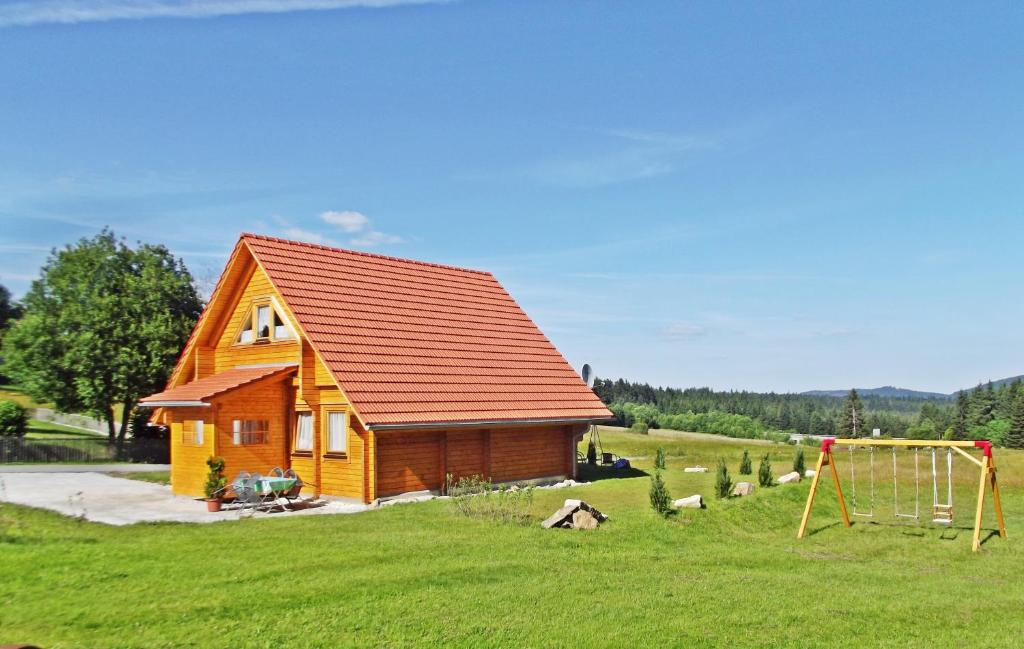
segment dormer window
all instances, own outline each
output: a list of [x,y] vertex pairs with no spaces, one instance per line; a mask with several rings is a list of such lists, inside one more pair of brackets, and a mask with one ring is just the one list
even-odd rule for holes
[[292,339],[291,331],[281,316],[270,302],[257,302],[246,315],[242,322],[240,331],[236,339],[236,344],[244,344],[288,340]]

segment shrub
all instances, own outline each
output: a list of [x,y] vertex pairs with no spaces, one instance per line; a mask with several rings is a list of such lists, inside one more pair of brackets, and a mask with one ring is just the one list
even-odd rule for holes
[[805,465],[805,461],[804,450],[801,448],[797,448],[794,455],[793,464],[793,471],[798,473],[802,477],[805,473],[806,470]]
[[649,425],[644,422],[636,421],[630,428],[630,432],[634,433],[646,435],[649,433]]
[[528,511],[533,499],[533,487],[517,485],[494,487],[491,481],[485,479],[481,476],[462,477],[455,481],[449,473],[446,477],[446,491],[455,510],[468,517],[499,522],[526,524],[530,519]]
[[668,516],[671,512],[671,496],[662,478],[660,471],[656,471],[652,477],[649,494],[651,506],[654,511],[663,516]]
[[765,454],[761,460],[758,473],[758,479],[761,487],[769,487],[773,486],[774,478],[772,471],[769,454]]
[[666,470],[666,458],[664,449],[661,447],[659,447],[656,452],[655,461],[655,470]]
[[223,473],[225,466],[224,458],[211,456],[205,461],[208,468],[208,472],[206,481],[204,485],[204,494],[206,498],[215,498],[223,495],[223,490],[226,485],[226,479]]
[[26,409],[14,401],[6,400],[0,403],[0,436],[9,437],[21,437],[25,435],[27,429],[28,419]]
[[727,498],[731,493],[733,485],[728,469],[724,460],[719,460],[715,480],[715,491],[718,498]]
[[752,467],[750,458],[748,450],[744,450],[742,458],[739,467],[739,471],[738,471],[740,475],[750,475],[752,472]]

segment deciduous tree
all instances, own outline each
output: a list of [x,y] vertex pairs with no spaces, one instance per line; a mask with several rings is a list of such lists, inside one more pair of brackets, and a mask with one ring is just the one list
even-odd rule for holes
[[[144,244],[131,248],[107,229],[93,238],[80,240],[76,245],[53,251],[24,299],[24,316],[13,326],[4,341],[5,371],[37,400],[51,401],[61,410],[71,412],[84,411],[107,421],[110,444],[123,444],[132,413],[140,398],[162,388],[202,308],[191,276],[186,267],[163,246]],[[116,426],[115,407],[121,407],[120,428]]]

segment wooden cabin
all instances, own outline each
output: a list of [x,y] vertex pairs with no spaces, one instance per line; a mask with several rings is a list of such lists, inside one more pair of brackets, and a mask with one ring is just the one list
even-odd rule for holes
[[171,431],[172,490],[181,495],[201,495],[209,456],[224,457],[229,478],[241,471],[268,473],[273,467],[293,468],[317,494],[369,501],[408,492],[444,489],[445,476],[483,476],[497,482],[561,478],[576,475],[576,445],[590,423],[612,416],[550,342],[490,273],[243,233],[164,391],[141,400]]

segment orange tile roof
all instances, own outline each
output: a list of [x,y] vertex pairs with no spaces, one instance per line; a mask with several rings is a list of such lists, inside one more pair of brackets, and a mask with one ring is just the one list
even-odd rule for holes
[[149,406],[172,403],[177,404],[207,402],[208,399],[250,383],[277,375],[297,371],[297,365],[274,365],[270,366],[237,367],[172,388],[143,398],[139,403]]
[[611,414],[539,329],[490,273],[248,234],[241,235],[365,424],[372,426],[413,424],[606,419]]

